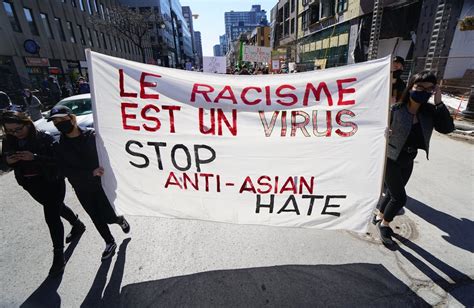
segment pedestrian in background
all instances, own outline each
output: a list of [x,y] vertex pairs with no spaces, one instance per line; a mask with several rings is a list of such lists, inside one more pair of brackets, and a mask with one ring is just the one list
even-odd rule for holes
[[53,121],[55,126],[61,133],[61,135],[57,149],[57,155],[60,168],[73,187],[78,198],[81,204],[90,217],[99,233],[106,243],[105,249],[102,255],[102,261],[112,257],[115,252],[116,246],[115,240],[110,231],[108,224],[118,224],[126,234],[130,231],[130,227],[124,216],[117,216],[114,210],[108,200],[102,187],[100,176],[105,172],[99,164],[95,138],[95,131],[92,129],[83,129],[78,126],[75,115],[65,106],[59,106],[52,109],[47,121]]
[[10,109],[11,105],[12,105],[11,102],[10,98],[5,92],[1,91],[0,92],[0,110],[6,110]]
[[39,99],[34,95],[32,93],[29,89],[24,89],[23,96],[24,94],[24,103],[28,114],[32,120],[32,121],[36,121],[42,118],[43,118],[43,116],[40,110],[44,107],[43,106]]
[[[423,71],[412,76],[407,87],[402,94],[401,101],[391,107],[391,115],[390,134],[388,144],[386,167],[384,182],[385,186],[385,194],[380,200],[377,206],[378,212],[371,221],[377,226],[381,240],[386,245],[394,245],[391,236],[393,232],[390,225],[395,216],[406,204],[407,198],[405,187],[412,173],[415,158],[419,149],[423,149],[428,159],[430,141],[433,129],[444,134],[454,131],[454,123],[447,108],[441,100],[441,92],[437,84],[437,78],[432,72]],[[429,99],[434,93],[434,104],[428,103]]]
[[14,171],[15,177],[19,185],[23,187],[35,200],[43,206],[44,216],[52,239],[54,252],[53,263],[49,271],[49,276],[57,276],[63,272],[65,264],[63,249],[64,249],[64,228],[60,217],[67,220],[73,227],[66,239],[67,244],[76,239],[85,231],[85,227],[78,217],[69,207],[64,204],[65,190],[65,179],[59,174],[54,155],[54,138],[45,132],[37,131],[32,121],[26,114],[13,111],[2,113],[0,122],[7,135],[2,144],[3,151],[2,158]]
[[78,79],[78,94],[81,94],[90,93],[90,87],[88,83],[83,76]]
[[50,105],[54,105],[58,103],[61,99],[61,95],[62,95],[61,89],[57,81],[54,76],[49,76],[48,79],[48,83],[49,95]]
[[403,74],[405,62],[403,58],[399,56],[395,56],[393,59],[392,66],[392,102],[395,103],[400,101],[402,94],[406,87],[406,83],[401,79],[401,75]]

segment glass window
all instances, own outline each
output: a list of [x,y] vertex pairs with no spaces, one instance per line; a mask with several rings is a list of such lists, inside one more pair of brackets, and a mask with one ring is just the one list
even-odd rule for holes
[[322,0],[321,3],[322,7],[321,8],[321,18],[325,18],[330,17],[334,15],[334,1],[332,0]]
[[348,6],[348,0],[338,0],[337,5],[337,12],[339,13],[347,10]]
[[109,48],[107,46],[106,38],[104,34],[105,33],[101,33],[101,35],[104,47],[105,49]]
[[41,19],[44,27],[48,38],[50,39],[54,39],[54,36],[51,29],[50,23],[48,17],[48,15],[44,13],[40,13]]
[[90,15],[94,14],[93,13],[93,9],[92,4],[90,1],[90,0],[87,0],[87,9]]
[[93,47],[94,46],[93,41],[92,35],[90,30],[91,29],[87,28],[88,40],[89,46]]
[[301,15],[302,23],[302,28],[303,30],[307,29],[308,25],[307,21],[308,19],[307,11],[306,11]]
[[86,42],[85,41],[83,29],[81,25],[77,25],[79,31],[80,37],[80,41],[82,45],[86,45]]
[[60,18],[55,17],[54,19],[55,21],[56,26],[60,35],[60,37],[62,41],[66,41],[66,38],[65,33],[63,28],[62,23]]
[[39,35],[38,29],[35,22],[31,9],[27,8],[24,8],[24,11],[25,17],[29,25],[30,30],[33,35]]
[[116,46],[113,45],[113,43],[111,35],[108,35],[110,45],[110,49],[112,50],[116,50]]
[[105,19],[105,15],[104,6],[101,2],[100,6],[102,19]]
[[97,12],[99,12],[97,0],[94,0],[94,5],[96,13]]
[[291,21],[291,27],[290,25],[291,29],[291,33],[292,35],[295,31],[295,18],[292,18]]
[[98,31],[96,30],[94,30],[96,41],[97,39],[98,47],[101,48],[102,48],[102,46]]
[[79,2],[80,7],[81,11],[85,11],[84,7],[83,0],[78,0]]
[[77,7],[76,0],[71,0],[71,3],[73,7]]
[[22,32],[17,16],[16,12],[14,8],[13,3],[6,1],[4,1],[3,4],[4,8],[6,12],[13,31],[18,32]]
[[76,43],[77,42],[76,39],[72,24],[72,23],[68,21],[67,24],[67,28],[70,36],[70,40],[72,43]]
[[91,99],[78,99],[74,100],[70,100],[63,102],[59,103],[59,105],[65,106],[71,109],[72,113],[78,116],[90,114],[92,113]]

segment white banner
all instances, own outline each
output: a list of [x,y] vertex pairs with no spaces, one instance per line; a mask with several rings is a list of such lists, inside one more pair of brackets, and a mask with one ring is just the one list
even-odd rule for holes
[[213,57],[203,56],[203,72],[212,73],[216,73],[225,74],[226,72],[226,57]]
[[268,63],[271,61],[271,49],[270,47],[266,47],[252,46],[244,45],[243,48],[243,61],[253,62]]
[[241,76],[198,73],[138,63],[87,51],[91,79],[95,126],[98,134],[97,145],[101,164],[106,169],[102,182],[109,200],[124,214],[207,220],[232,223],[329,229],[343,229],[364,232],[380,193],[384,165],[390,82],[390,57],[354,65],[298,74]]

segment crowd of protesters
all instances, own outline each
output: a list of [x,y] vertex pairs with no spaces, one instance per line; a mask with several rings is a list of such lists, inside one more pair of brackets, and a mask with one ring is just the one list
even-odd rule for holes
[[87,80],[83,77],[79,77],[74,85],[67,81],[60,83],[55,76],[51,76],[45,77],[39,89],[34,89],[26,88],[16,92],[22,93],[18,96],[10,95],[0,89],[0,110],[13,110],[27,113],[33,121],[39,120],[43,117],[41,112],[51,108],[63,99],[74,95],[90,93],[90,88]]
[[[30,90],[24,89],[24,97],[25,113],[13,109],[11,99],[4,92],[0,92],[0,109],[4,109],[0,117],[0,124],[7,136],[3,141],[2,161],[14,170],[17,182],[39,203],[43,206],[45,219],[50,232],[54,250],[53,263],[49,275],[54,276],[61,274],[64,269],[64,229],[61,221],[62,217],[71,224],[72,228],[66,239],[66,243],[79,238],[85,230],[85,226],[76,214],[64,203],[65,187],[65,177],[69,180],[81,205],[89,216],[106,245],[101,260],[109,259],[115,252],[116,244],[108,224],[118,224],[124,232],[129,233],[130,226],[123,216],[117,216],[102,187],[100,179],[105,170],[99,165],[94,130],[79,128],[75,115],[66,106],[55,106],[49,113],[47,120],[52,122],[61,134],[60,140],[56,141],[46,133],[37,130],[33,124],[34,120],[42,117],[41,113],[42,103]],[[396,215],[405,205],[407,198],[405,187],[413,171],[414,160],[419,150],[424,150],[428,158],[430,141],[433,130],[446,134],[454,130],[453,120],[448,110],[441,100],[441,94],[436,76],[432,72],[424,71],[413,75],[406,86],[400,77],[403,71],[404,60],[397,56],[393,61],[392,70],[392,99],[390,129],[384,179],[384,189],[372,221],[377,227],[381,241],[386,245],[393,245],[391,223]],[[45,81],[50,97],[57,102],[64,94],[62,88],[68,89],[67,85],[60,86],[54,78],[49,77]],[[269,74],[268,68],[250,68],[242,65],[239,69],[228,69],[227,74],[250,75]],[[89,86],[84,78],[80,78],[75,93],[86,93],[90,91]],[[427,102],[434,94],[434,104]]]

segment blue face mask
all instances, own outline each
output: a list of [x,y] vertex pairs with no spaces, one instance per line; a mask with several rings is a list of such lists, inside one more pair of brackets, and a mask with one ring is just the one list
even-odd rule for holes
[[422,104],[423,104],[427,103],[432,94],[431,92],[421,91],[417,91],[411,90],[409,91],[410,95],[410,98],[417,103]]

